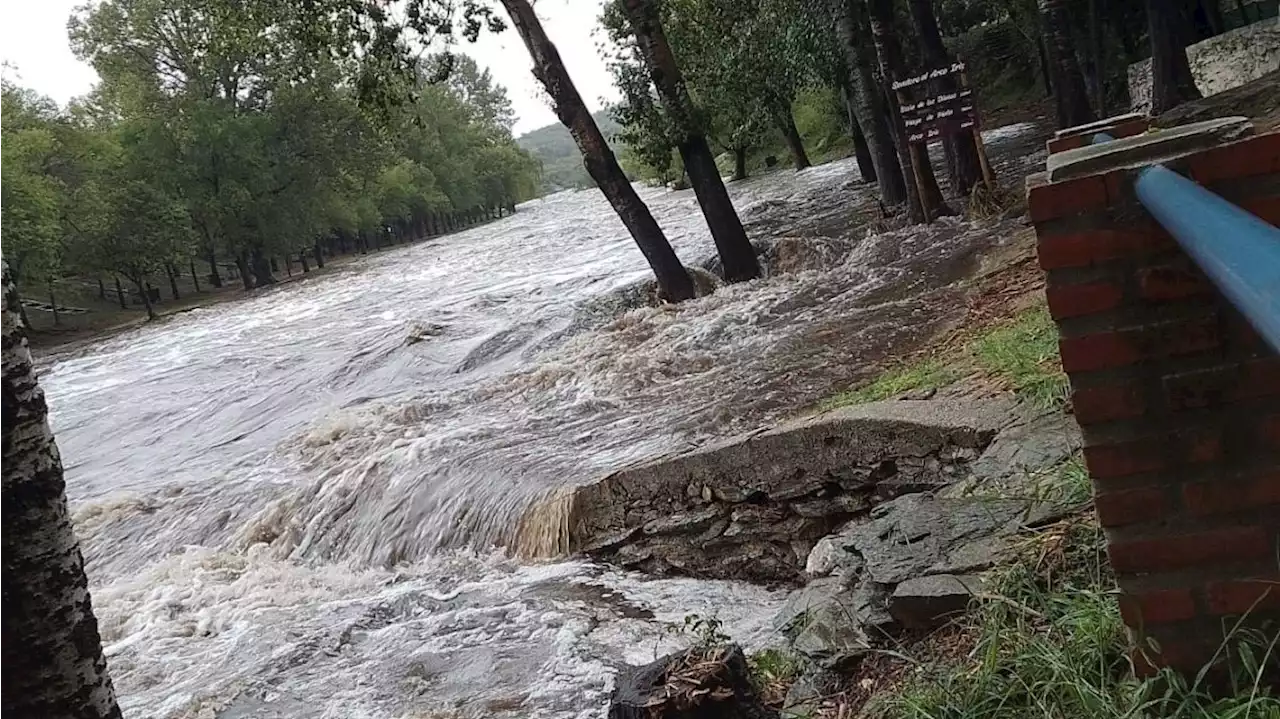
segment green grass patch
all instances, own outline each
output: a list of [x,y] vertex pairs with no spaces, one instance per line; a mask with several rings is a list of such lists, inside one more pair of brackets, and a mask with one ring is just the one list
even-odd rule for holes
[[1045,307],[1037,307],[1021,314],[1010,324],[991,330],[973,342],[972,349],[975,360],[982,369],[1004,381],[1015,393],[1043,408],[1063,406],[1068,395],[1067,377],[1061,368],[1056,327]]
[[1276,639],[1255,638],[1254,651],[1238,664],[1236,695],[1214,699],[1195,682],[1187,682],[1169,672],[1145,681],[1132,678],[1132,669],[1125,650],[1128,645],[1104,551],[1101,532],[1094,521],[1083,519],[1050,528],[1028,545],[1024,558],[994,578],[991,592],[982,596],[966,620],[975,639],[973,651],[950,663],[921,665],[906,683],[876,698],[869,707],[868,716],[899,719],[1020,719],[1040,717],[1092,719],[1164,717],[1182,719],[1217,717],[1272,719],[1280,716],[1280,702],[1260,680],[1262,667],[1276,660]]
[[936,359],[928,359],[915,364],[902,366],[889,370],[867,385],[835,395],[825,400],[819,405],[819,409],[824,411],[845,406],[882,400],[894,397],[913,390],[943,386],[956,380],[958,376],[954,368]]

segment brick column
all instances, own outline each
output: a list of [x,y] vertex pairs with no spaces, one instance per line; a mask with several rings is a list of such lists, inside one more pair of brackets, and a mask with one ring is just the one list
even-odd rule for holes
[[[1050,157],[1050,172],[1028,179],[1028,202],[1037,233],[1039,262],[1047,274],[1047,302],[1059,329],[1062,363],[1071,380],[1074,413],[1085,437],[1085,459],[1093,483],[1098,520],[1105,530],[1111,562],[1121,590],[1121,611],[1134,639],[1135,665],[1143,675],[1167,665],[1192,676],[1213,657],[1238,618],[1246,614],[1243,626],[1275,636],[1280,622],[1280,361],[1137,202],[1133,190],[1135,147],[1131,144],[1115,161],[1129,167],[1109,167],[1106,148],[1072,149]],[[1134,141],[1152,140],[1150,155],[1273,224],[1280,222],[1280,133],[1256,136],[1203,149],[1185,148],[1215,144],[1213,138],[1161,144],[1162,131]],[[1084,152],[1090,155],[1087,165],[1069,166]]]

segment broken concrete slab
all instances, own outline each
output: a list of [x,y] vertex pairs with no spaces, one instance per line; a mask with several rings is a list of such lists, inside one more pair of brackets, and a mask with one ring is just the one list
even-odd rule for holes
[[934,400],[918,402],[887,401],[843,408],[728,440],[688,453],[625,469],[574,490],[569,501],[568,544],[572,549],[650,572],[763,581],[798,581],[814,543],[855,516],[865,513],[874,495],[893,479],[906,488],[942,486],[967,477],[968,467],[1007,419],[1007,405]]
[[1090,145],[1050,155],[1046,161],[1048,181],[1053,182],[1123,169],[1132,169],[1162,163],[1190,153],[1214,147],[1252,135],[1255,129],[1249,119],[1244,117],[1227,117],[1118,139],[1105,143]]

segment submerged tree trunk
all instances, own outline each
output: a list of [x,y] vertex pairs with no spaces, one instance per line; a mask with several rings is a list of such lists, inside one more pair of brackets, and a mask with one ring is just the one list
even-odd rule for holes
[[114,275],[114,282],[119,304],[122,309],[127,309],[128,307],[120,280],[119,275]]
[[890,111],[893,140],[903,174],[906,178],[908,204],[911,218],[916,222],[929,222],[935,215],[951,213],[945,204],[928,159],[926,148],[920,148],[924,156],[919,164],[918,174],[912,163],[911,152],[905,135],[899,108],[891,93],[892,79],[900,75],[903,64],[901,47],[893,23],[893,0],[868,0],[868,5],[871,34],[876,48],[887,105]]
[[872,71],[875,61],[864,40],[869,33],[861,0],[834,0],[836,4],[836,18],[839,37],[849,67],[854,115],[865,138],[882,201],[885,205],[898,205],[907,200],[906,182],[898,162],[883,96],[876,85]]
[[242,250],[236,257],[235,262],[244,290],[247,291],[254,289],[253,275],[250,271],[247,257],[248,253]]
[[[973,137],[973,129],[968,129],[955,134],[943,136],[944,155],[947,161],[949,178],[954,192],[966,196],[981,177],[981,167]],[[947,67],[952,64],[952,57],[945,47],[938,26],[932,0],[910,0],[910,8],[920,47],[927,69]],[[934,82],[934,93],[954,92],[959,88],[951,75],[945,75]]]
[[739,181],[745,179],[748,175],[746,163],[748,148],[736,148],[733,150],[734,158],[734,172],[731,181]]
[[669,116],[673,118],[682,135],[677,146],[721,259],[727,281],[736,282],[760,277],[760,267],[753,248],[729,197],[710,148],[696,118],[696,112],[676,60],[662,28],[654,0],[624,0],[623,4],[650,77]]
[[18,317],[18,296],[6,262],[3,266],[3,478],[2,490],[3,574],[3,656],[0,665],[3,675],[2,711],[5,716],[89,719],[117,719],[121,717],[103,653],[97,621],[94,615],[84,565],[68,509],[60,455],[48,423],[46,400],[36,378],[25,330]]
[[1077,59],[1071,34],[1068,15],[1071,4],[1070,0],[1039,0],[1039,8],[1053,89],[1058,127],[1062,129],[1088,123],[1097,119],[1090,106],[1083,76]]
[[668,301],[677,302],[695,297],[695,290],[691,279],[654,218],[622,171],[614,155],[571,80],[555,46],[547,36],[530,3],[526,0],[501,0],[533,61],[535,75],[550,95],[557,116],[571,134],[583,155],[584,166],[629,231],[654,272],[660,292]]
[[800,170],[810,167],[811,164],[799,133],[789,103],[787,103],[780,108],[778,114],[778,123],[793,159],[793,163],[796,170]]
[[1176,0],[1146,0],[1146,6],[1152,55],[1151,74],[1151,115],[1157,116],[1187,101],[1200,98],[1201,94],[1195,84],[1185,51],[1185,45],[1190,34],[1186,19]]

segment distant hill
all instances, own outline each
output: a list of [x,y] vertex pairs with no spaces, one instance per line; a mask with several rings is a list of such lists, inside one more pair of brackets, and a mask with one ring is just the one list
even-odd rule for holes
[[[548,193],[570,188],[591,187],[593,183],[583,167],[581,155],[574,141],[565,127],[559,123],[539,128],[516,138],[517,144],[538,159],[543,164],[543,191]],[[607,108],[596,112],[593,116],[605,137],[610,140],[621,127],[612,119]]]

